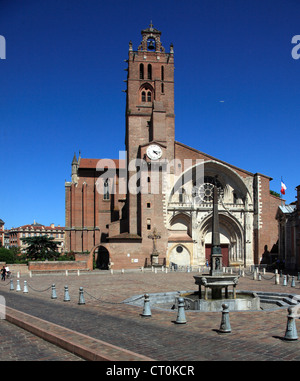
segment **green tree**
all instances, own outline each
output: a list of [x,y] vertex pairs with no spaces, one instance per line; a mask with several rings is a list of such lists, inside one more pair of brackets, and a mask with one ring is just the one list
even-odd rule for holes
[[59,257],[58,248],[57,244],[54,240],[54,238],[49,238],[46,236],[37,236],[35,237],[22,238],[23,242],[27,243],[26,254],[27,259],[36,260],[55,259]]
[[270,190],[270,194],[272,195],[280,198],[281,197],[280,194],[272,190]]
[[9,264],[15,263],[16,257],[15,253],[12,250],[4,248],[5,247],[0,247],[0,262],[10,263]]

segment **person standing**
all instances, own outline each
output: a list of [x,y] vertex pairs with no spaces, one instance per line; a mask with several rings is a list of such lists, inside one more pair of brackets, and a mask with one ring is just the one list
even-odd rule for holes
[[6,269],[4,265],[3,268],[1,270],[1,280],[4,280],[5,282],[6,274]]

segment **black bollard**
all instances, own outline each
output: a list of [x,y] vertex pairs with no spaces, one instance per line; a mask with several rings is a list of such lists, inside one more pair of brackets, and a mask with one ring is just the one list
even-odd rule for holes
[[51,299],[57,299],[56,291],[55,284],[52,284],[51,289],[52,287],[51,295]]
[[224,333],[231,333],[231,328],[229,318],[229,306],[226,304],[222,304],[223,311],[222,312],[222,316],[221,323],[220,327],[219,332]]
[[295,322],[295,318],[297,317],[294,313],[293,308],[289,307],[288,310],[287,323],[286,330],[284,338],[286,340],[292,341],[293,340],[297,340],[298,338],[296,326]]
[[85,301],[84,296],[83,289],[81,286],[79,289],[79,299],[78,304],[80,305],[84,305],[85,303]]
[[177,324],[186,324],[185,309],[184,310],[185,304],[184,299],[181,297],[179,297],[178,300],[178,313],[177,318],[175,322]]
[[68,286],[65,286],[64,289],[64,300],[65,302],[70,301],[69,291],[68,290]]
[[150,295],[146,294],[144,296],[144,301],[143,314],[142,312],[141,316],[146,317],[151,317],[152,315],[151,316],[150,301],[149,296]]

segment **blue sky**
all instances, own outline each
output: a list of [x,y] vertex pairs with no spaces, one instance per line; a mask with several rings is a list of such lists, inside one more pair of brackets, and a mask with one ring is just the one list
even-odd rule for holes
[[287,203],[295,200],[295,187],[300,184],[299,159],[300,59],[294,60],[291,53],[294,46],[291,42],[293,35],[300,35],[300,2],[296,0],[109,0],[0,0],[0,35],[6,39],[6,59],[0,59],[0,147],[1,159],[0,218],[4,220],[6,229],[35,221],[47,225],[53,223],[65,226],[65,203],[64,182],[70,180],[72,158],[80,149],[83,158],[118,158],[120,150],[124,150],[125,125],[125,71],[129,40],[136,50],[141,40],[141,30],[147,28],[152,19],[154,27],[162,31],[161,40],[167,51],[173,42],[175,55],[175,129],[176,140],[251,172],[257,172],[273,177],[269,188],[279,192],[281,175],[287,186]]

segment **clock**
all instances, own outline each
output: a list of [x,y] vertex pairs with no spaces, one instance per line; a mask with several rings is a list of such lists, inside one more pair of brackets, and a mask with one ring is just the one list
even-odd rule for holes
[[160,146],[156,145],[150,145],[147,149],[147,151],[146,152],[148,157],[152,160],[157,160],[161,158],[162,154],[162,150]]

